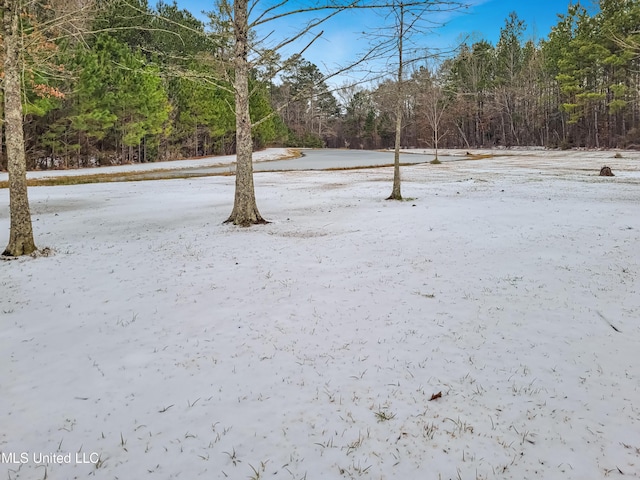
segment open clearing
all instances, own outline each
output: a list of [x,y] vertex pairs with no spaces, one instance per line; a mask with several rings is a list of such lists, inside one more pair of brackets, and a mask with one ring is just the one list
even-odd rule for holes
[[[330,172],[263,173],[255,176],[259,210],[272,224],[246,229],[221,224],[231,210],[234,177],[222,177],[34,188],[30,190],[36,243],[53,249],[53,255],[0,262],[0,412],[0,479],[120,478],[247,479],[581,479],[640,478],[640,160],[541,152],[473,161],[403,167],[403,193],[410,201],[389,203],[391,168]],[[8,191],[0,189],[0,244],[8,243]],[[616,177],[597,177],[603,164],[611,165]]]

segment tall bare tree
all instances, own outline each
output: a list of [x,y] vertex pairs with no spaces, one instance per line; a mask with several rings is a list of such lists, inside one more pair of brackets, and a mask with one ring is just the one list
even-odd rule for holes
[[395,113],[396,117],[395,130],[394,155],[394,171],[392,191],[387,200],[402,200],[401,189],[400,166],[400,154],[402,131],[403,104],[404,102],[403,96],[404,64],[404,44],[406,28],[405,21],[405,13],[406,7],[404,3],[400,2],[397,6],[392,7],[398,33],[397,42],[397,55],[398,62],[396,84],[396,100]]
[[4,58],[4,123],[6,142],[10,195],[10,235],[9,242],[3,253],[4,256],[18,256],[32,254],[36,249],[33,233],[27,190],[25,145],[24,140],[21,80],[21,56],[23,47],[20,23],[21,9],[21,0],[3,0],[2,23]]
[[[93,2],[89,0],[54,0],[50,2],[23,2],[23,0],[2,0],[2,32],[4,78],[3,82],[4,100],[4,125],[10,195],[10,232],[8,244],[2,255],[6,256],[18,256],[31,254],[36,250],[31,219],[27,187],[23,100],[24,95],[23,88],[28,72],[33,79],[33,72],[37,68],[39,76],[46,76],[56,41],[63,37],[70,39],[78,35],[84,18],[80,15],[87,11]],[[32,85],[44,95],[55,95],[60,92],[46,85]]]
[[443,132],[441,128],[443,117],[447,107],[445,92],[437,76],[437,71],[424,67],[416,74],[417,90],[416,95],[417,99],[418,109],[425,119],[428,126],[433,131],[429,142],[435,150],[435,155],[432,163],[439,163],[438,151],[440,140],[446,135],[446,131]]
[[[236,136],[236,153],[237,151],[235,193],[233,210],[226,222],[242,226],[266,223],[259,212],[256,201],[253,171],[252,154],[253,150],[252,129],[266,119],[251,119],[249,108],[250,95],[249,80],[251,71],[266,60],[273,61],[274,53],[301,40],[310,33],[312,38],[298,53],[304,52],[322,33],[313,34],[314,29],[340,12],[350,8],[361,7],[364,2],[357,0],[350,1],[328,0],[318,1],[292,9],[286,0],[278,1],[274,3],[257,0],[235,0],[232,7],[227,0],[219,0],[219,10],[231,18],[232,32],[234,44],[233,71],[233,85],[235,96]],[[255,37],[256,28],[264,27],[272,22],[298,15],[316,13],[320,15],[303,24],[297,33],[278,42],[268,48]],[[277,74],[280,70],[270,65],[271,71]],[[260,11],[259,6],[260,2],[265,7]]]
[[249,105],[250,96],[249,85],[250,64],[249,59],[249,17],[248,0],[234,0],[233,30],[235,41],[234,56],[233,60],[234,76],[236,131],[236,156],[237,154],[235,196],[233,210],[227,221],[242,226],[266,223],[260,214],[257,207],[253,177],[253,167],[252,154],[253,150],[252,127]]
[[443,19],[440,15],[462,8],[466,5],[461,0],[381,0],[374,5],[385,13],[386,25],[371,34],[375,53],[374,58],[391,60],[396,64],[395,77],[396,88],[395,123],[394,172],[392,192],[387,200],[401,200],[400,153],[403,123],[403,107],[405,103],[405,70],[411,64],[422,59],[423,53],[427,48],[424,42],[417,43],[419,36],[423,39],[432,30],[442,24]]

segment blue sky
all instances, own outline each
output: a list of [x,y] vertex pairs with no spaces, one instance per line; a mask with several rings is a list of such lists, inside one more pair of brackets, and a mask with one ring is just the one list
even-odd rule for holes
[[[462,39],[466,38],[472,41],[483,39],[495,44],[510,12],[515,11],[520,19],[524,20],[527,28],[524,39],[533,39],[537,41],[546,37],[558,20],[558,14],[565,14],[570,3],[576,3],[577,0],[468,0],[469,8],[437,18],[445,24],[434,30],[423,42],[431,48],[450,49],[459,44]],[[343,64],[364,50],[365,41],[360,33],[364,30],[371,30],[380,20],[379,16],[371,12],[356,11],[344,13],[323,24],[324,35],[304,56],[321,68],[325,67],[329,69],[338,64]],[[204,19],[200,12],[213,9],[213,0],[177,0],[178,6],[188,10],[200,18]],[[277,38],[296,31],[302,22],[297,19],[274,25],[272,38]],[[290,0],[288,4],[294,7],[307,2]],[[588,7],[594,4],[594,0],[582,0],[582,4]]]
[[[504,25],[504,21],[510,12],[516,11],[521,19],[525,20],[528,27],[527,36],[537,38],[541,38],[547,35],[553,25],[557,23],[557,15],[566,13],[569,3],[577,3],[577,0],[469,0],[470,6],[467,10],[460,12],[445,26],[441,30],[441,35],[455,39],[458,35],[474,32],[495,43],[499,35],[500,28]],[[177,0],[178,7],[188,10],[200,18],[204,19],[200,12],[213,9],[213,0]],[[337,18],[332,23],[331,30],[353,29],[352,17],[349,21]],[[582,4],[588,7],[594,2],[590,0],[582,0]],[[292,0],[289,4],[303,3]]]

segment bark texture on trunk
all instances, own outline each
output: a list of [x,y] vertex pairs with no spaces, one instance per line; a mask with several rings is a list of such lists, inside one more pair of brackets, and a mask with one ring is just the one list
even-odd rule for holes
[[9,242],[3,253],[4,256],[15,256],[28,255],[34,252],[36,248],[33,237],[32,225],[27,191],[26,170],[26,159],[24,145],[23,116],[21,88],[20,47],[21,40],[19,26],[20,0],[2,0],[3,13],[4,67],[4,121],[10,194],[10,233]]
[[400,166],[400,150],[402,127],[403,101],[403,47],[404,25],[404,6],[400,5],[399,19],[398,46],[398,70],[396,100],[396,122],[394,158],[394,173],[392,193],[386,200],[402,200],[401,189]]
[[230,216],[225,223],[232,223],[236,225],[245,226],[268,223],[261,216],[257,208],[253,176],[252,153],[253,148],[249,104],[249,74],[248,51],[249,47],[248,22],[248,0],[239,0],[234,2],[235,64],[235,76],[234,81],[236,117],[236,154],[237,158],[234,207]]
[[396,108],[396,126],[395,139],[394,162],[394,174],[392,191],[391,195],[386,200],[402,200],[401,189],[400,164],[400,149],[401,139],[402,117],[402,102],[400,89],[398,89],[398,104]]

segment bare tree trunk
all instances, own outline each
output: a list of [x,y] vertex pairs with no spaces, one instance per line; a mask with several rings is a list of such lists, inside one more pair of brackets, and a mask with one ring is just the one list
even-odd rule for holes
[[594,128],[595,144],[596,148],[600,148],[600,135],[598,121],[599,123],[598,114],[598,107],[596,104],[594,107]]
[[463,130],[457,122],[455,122],[455,124],[460,134],[464,141],[467,148],[468,150],[470,147],[470,145],[466,135],[465,134]]
[[395,138],[394,161],[394,173],[392,193],[386,200],[402,200],[401,189],[400,164],[400,151],[403,108],[402,110],[401,88],[398,88],[398,97],[396,108],[396,125]]
[[197,122],[196,121],[196,125],[195,125],[193,138],[194,144],[193,156],[196,157],[198,156],[198,128],[199,126]]
[[224,222],[242,226],[268,223],[261,216],[257,208],[253,176],[252,153],[253,148],[249,104],[249,90],[248,85],[249,71],[248,52],[249,48],[248,29],[248,0],[236,0],[233,7],[234,11],[235,57],[234,61],[235,75],[234,79],[236,118],[236,177],[234,206],[230,217]]
[[438,161],[438,150],[439,138],[439,134],[438,130],[439,120],[437,120],[434,124],[434,140],[435,154],[435,158],[434,160]]
[[26,160],[24,142],[23,117],[20,74],[20,33],[19,26],[20,0],[3,0],[3,9],[4,71],[5,130],[10,194],[10,236],[8,245],[2,255],[7,256],[18,256],[31,254],[36,248],[33,237],[32,225],[27,191],[26,170]]
[[394,173],[392,193],[386,200],[402,200],[401,189],[400,166],[400,150],[402,126],[403,102],[402,79],[403,81],[403,53],[404,5],[401,3],[400,8],[398,28],[399,28],[398,41],[398,68],[396,108],[396,122],[394,160]]
[[5,167],[4,148],[3,141],[4,136],[3,132],[4,128],[4,122],[3,120],[4,114],[2,114],[2,118],[0,118],[0,170],[3,170]]
[[501,124],[502,138],[503,146],[507,147],[508,146],[506,130],[505,118],[504,111],[501,111],[500,117],[501,119]]

